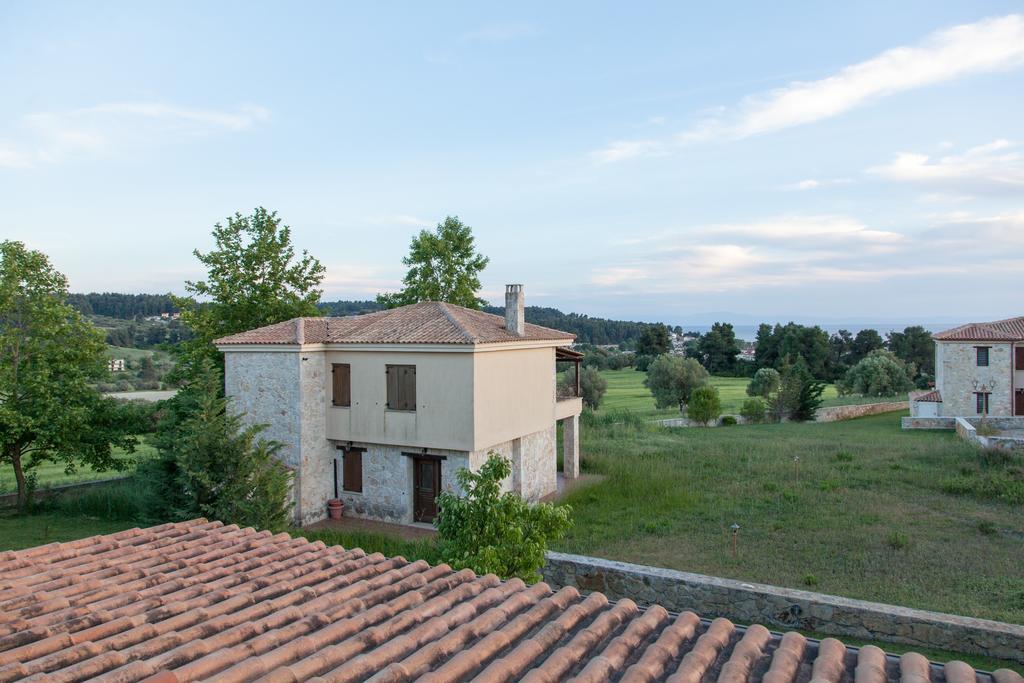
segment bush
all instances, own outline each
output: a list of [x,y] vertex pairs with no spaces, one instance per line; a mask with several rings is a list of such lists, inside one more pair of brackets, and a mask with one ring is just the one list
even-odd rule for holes
[[693,390],[687,408],[687,416],[705,426],[718,419],[721,413],[721,404],[718,389],[710,385],[704,385]]
[[726,415],[721,418],[720,424],[723,426],[734,426],[738,424],[737,420],[734,416],[730,415]]
[[905,363],[890,352],[881,349],[873,351],[846,372],[841,384],[845,392],[870,396],[891,396],[910,390],[914,385],[910,378],[912,372]]
[[[580,392],[584,405],[592,410],[597,410],[607,390],[607,381],[595,367],[584,366],[580,373]],[[576,374],[575,368],[571,368],[563,375],[559,389],[559,394],[563,396],[570,395],[575,390]]]
[[125,480],[92,487],[77,491],[71,490],[46,503],[68,517],[90,517],[118,521],[137,521],[145,523],[156,523],[164,520],[149,516],[150,490],[144,481],[134,476]]
[[779,389],[781,377],[779,372],[773,368],[766,367],[757,370],[746,389],[747,396],[767,398]]
[[439,516],[436,524],[439,536],[439,546],[443,560],[456,569],[468,568],[479,574],[493,573],[504,579],[516,577],[531,583],[540,579],[539,570],[543,566],[548,543],[561,537],[571,525],[569,506],[557,506],[547,503],[529,504],[513,492],[501,493],[501,482],[511,475],[511,461],[493,452],[477,473],[464,468],[456,474],[459,488],[466,493],[462,497],[446,491],[438,497]]
[[746,420],[751,423],[758,423],[763,422],[766,416],[767,406],[765,399],[758,396],[754,396],[745,400],[740,409],[740,415]]

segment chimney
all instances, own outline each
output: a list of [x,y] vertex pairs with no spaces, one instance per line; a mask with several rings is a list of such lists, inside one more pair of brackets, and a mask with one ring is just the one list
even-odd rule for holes
[[296,343],[301,346],[301,345],[305,344],[304,318],[301,317],[297,318],[295,323],[296,327]]
[[524,336],[525,332],[524,292],[522,284],[506,284],[505,303],[505,311],[506,329],[518,336]]

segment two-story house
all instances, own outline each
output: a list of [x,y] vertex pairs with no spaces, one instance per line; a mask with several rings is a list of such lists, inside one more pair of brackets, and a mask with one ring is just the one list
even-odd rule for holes
[[918,417],[1024,416],[1024,316],[991,322],[967,324],[935,334],[935,390],[911,397],[911,416]]
[[425,302],[364,315],[336,318],[300,318],[221,338],[215,344],[225,355],[225,390],[249,423],[268,425],[264,436],[282,443],[281,458],[293,471],[296,522],[304,525],[326,517],[326,500],[340,497],[346,504],[346,514],[400,523],[429,522],[438,514],[435,500],[442,490],[457,490],[455,474],[461,467],[476,470],[493,450],[511,459],[514,471],[504,487],[534,501],[557,491],[556,424],[563,423],[563,469],[567,478],[579,475],[578,434],[582,404],[577,388],[572,397],[556,397],[556,361],[579,362],[581,355],[568,348],[575,335],[524,322],[523,285],[507,286],[505,318],[445,303]]

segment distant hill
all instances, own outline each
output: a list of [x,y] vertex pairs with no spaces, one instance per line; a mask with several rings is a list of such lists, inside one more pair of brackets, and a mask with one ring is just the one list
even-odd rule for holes
[[69,294],[68,301],[71,305],[84,315],[92,315],[129,320],[138,317],[154,316],[177,311],[169,294],[132,294],[105,292],[101,293],[91,292],[86,294],[76,293]]

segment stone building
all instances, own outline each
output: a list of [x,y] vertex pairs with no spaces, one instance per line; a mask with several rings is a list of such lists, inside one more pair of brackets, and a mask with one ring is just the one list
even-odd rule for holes
[[911,418],[950,418],[986,415],[996,417],[1024,416],[1024,316],[986,323],[972,323],[934,334],[936,379],[935,390],[911,397]]
[[427,302],[369,314],[338,318],[299,318],[222,338],[215,343],[225,355],[225,391],[248,422],[268,425],[264,436],[282,443],[281,458],[293,471],[296,523],[307,524],[325,518],[327,499],[342,498],[348,515],[399,523],[431,522],[437,513],[435,499],[442,490],[456,490],[456,472],[462,468],[478,469],[492,450],[510,458],[514,471],[504,486],[532,502],[557,491],[556,424],[563,423],[563,472],[568,479],[579,475],[578,434],[582,404],[577,387],[565,397],[556,396],[556,360],[579,363],[581,355],[569,349],[574,335],[524,322],[523,285],[507,286],[505,318],[445,303]]

